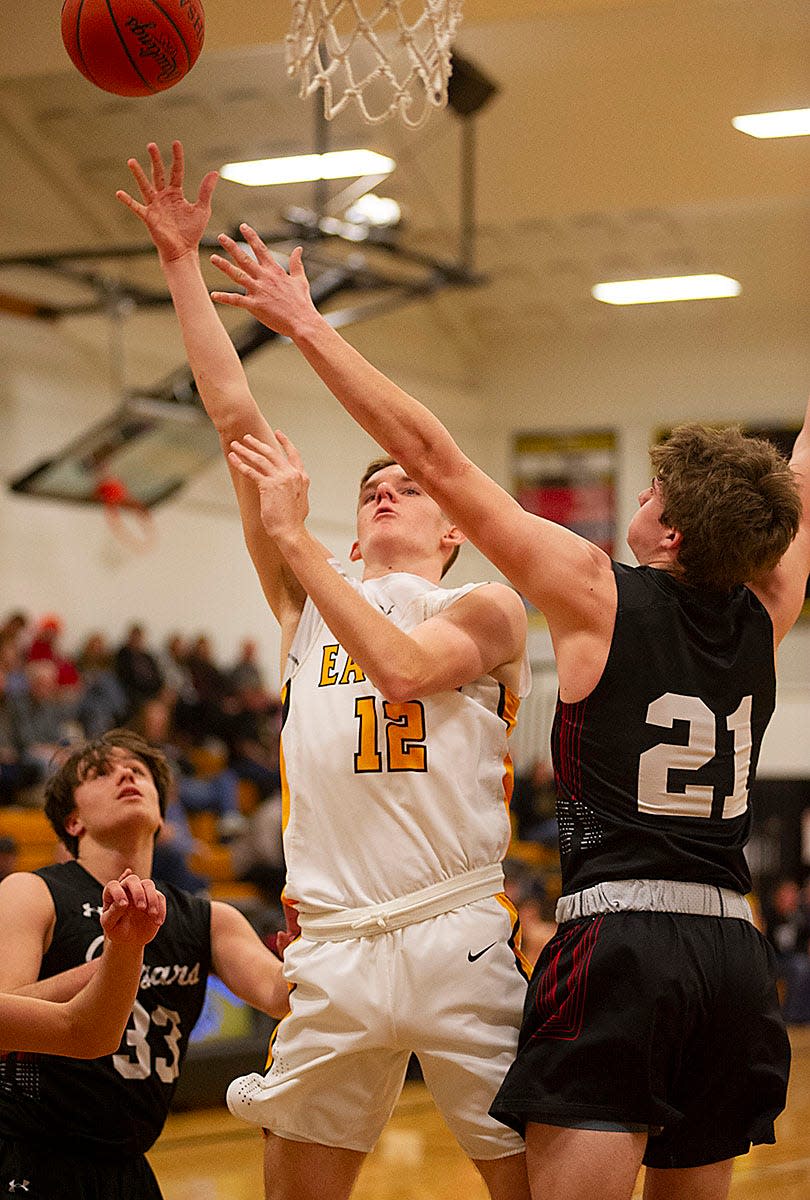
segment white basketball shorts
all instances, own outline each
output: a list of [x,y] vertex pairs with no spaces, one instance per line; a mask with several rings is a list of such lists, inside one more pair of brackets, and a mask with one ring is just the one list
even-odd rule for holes
[[504,896],[487,898],[399,929],[337,942],[315,942],[300,936],[285,952],[285,976],[292,986],[290,1014],[281,1020],[272,1039],[267,1074],[252,1074],[233,1080],[226,1097],[232,1113],[281,1137],[369,1152],[378,1140],[401,1091],[410,1054],[417,1055],[427,1087],[462,1149],[473,1159],[497,1159],[523,1151],[523,1139],[488,1115],[489,1106],[515,1056],[529,967],[512,945],[516,914]]

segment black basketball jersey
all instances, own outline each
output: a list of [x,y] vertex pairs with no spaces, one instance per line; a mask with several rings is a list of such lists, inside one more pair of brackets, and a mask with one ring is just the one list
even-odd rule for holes
[[762,738],[775,705],[775,672],[772,622],[763,605],[750,590],[742,586],[725,595],[695,592],[659,569],[613,564],[619,600],[612,642],[603,675],[590,696],[575,704],[558,703],[552,734],[564,894],[604,881],[636,877],[702,882],[746,892],[751,887],[743,851],[751,826],[748,790],[756,769]]
[[[167,918],[153,941],[145,947],[144,964],[137,998],[117,1054],[89,1061],[49,1055],[11,1053],[0,1058],[0,1137],[46,1141],[71,1152],[140,1153],[150,1148],[162,1130],[188,1044],[189,1034],[201,1011],[210,965],[210,902],[161,884],[167,900]],[[102,885],[75,861],[38,870],[52,894],[56,915],[53,942],[43,957],[40,978],[48,978],[100,955],[104,943],[101,925]]]

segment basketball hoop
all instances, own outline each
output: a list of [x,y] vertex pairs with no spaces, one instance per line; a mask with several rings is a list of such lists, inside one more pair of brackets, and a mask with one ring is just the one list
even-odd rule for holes
[[[319,88],[323,89],[324,115],[330,120],[354,100],[365,122],[377,125],[397,113],[408,128],[421,128],[434,108],[441,109],[447,104],[447,85],[451,70],[451,43],[461,18],[462,0],[292,0],[293,13],[290,31],[286,39],[287,74],[300,80],[299,95],[309,97]],[[410,21],[406,9],[417,15]],[[362,8],[373,10],[367,16]]]
[[120,477],[112,475],[105,475],[99,479],[94,488],[94,495],[103,505],[107,522],[114,535],[128,547],[142,552],[151,548],[155,541],[155,530],[154,523],[147,508],[133,497]]

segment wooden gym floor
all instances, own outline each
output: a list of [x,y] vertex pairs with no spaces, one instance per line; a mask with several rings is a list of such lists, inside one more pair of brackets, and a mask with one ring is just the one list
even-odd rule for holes
[[[379,1144],[365,1164],[352,1200],[487,1200],[486,1189],[449,1134],[422,1083],[407,1083],[401,1100]],[[261,1134],[230,1116],[225,1109],[175,1114],[149,1157],[167,1200],[257,1200],[261,1193]],[[806,1134],[810,1124],[810,1027],[790,1030],[794,1057],[788,1108],[777,1123],[777,1145],[760,1147],[736,1161],[731,1192],[732,1200],[806,1200],[810,1193],[810,1145]],[[641,1196],[641,1182],[635,1195]]]

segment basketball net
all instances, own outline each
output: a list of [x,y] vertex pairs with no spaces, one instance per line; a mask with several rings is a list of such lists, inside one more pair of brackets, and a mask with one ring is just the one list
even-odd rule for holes
[[147,508],[132,496],[124,482],[117,476],[105,475],[97,481],[94,492],[96,498],[103,504],[107,523],[116,538],[132,549],[143,551],[150,549],[155,543],[156,533],[154,523]]
[[[292,0],[293,13],[290,31],[286,39],[287,74],[299,79],[299,94],[303,98],[322,88],[325,118],[331,119],[354,101],[367,124],[378,124],[397,113],[407,127],[420,128],[434,109],[445,107],[447,100],[447,84],[451,71],[451,43],[461,18],[462,0]],[[409,21],[406,9],[414,18]]]

